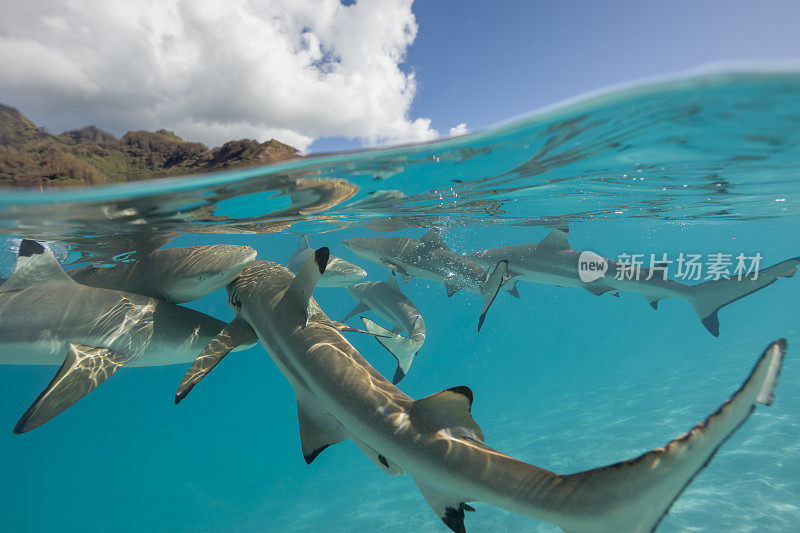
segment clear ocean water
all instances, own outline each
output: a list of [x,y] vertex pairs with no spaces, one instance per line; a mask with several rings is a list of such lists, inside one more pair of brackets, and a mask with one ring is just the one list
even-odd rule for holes
[[[420,145],[315,157],[228,173],[77,190],[0,192],[1,275],[11,274],[19,236],[48,242],[67,268],[129,260],[152,248],[222,243],[244,244],[257,248],[259,258],[285,263],[303,236],[367,270],[369,280],[387,280],[388,269],[360,259],[340,244],[347,238],[375,235],[418,237],[438,226],[451,250],[464,253],[503,245],[537,243],[554,227],[568,227],[571,247],[615,258],[622,254],[762,254],[764,267],[800,255],[800,73],[740,73],[699,76],[628,88],[578,100],[474,134]],[[655,312],[638,293],[596,296],[582,289],[519,282],[519,300],[501,290],[478,334],[479,296],[462,290],[449,299],[442,284],[415,279],[401,287],[424,315],[428,337],[400,388],[416,399],[459,384],[471,387],[475,397],[472,413],[492,447],[538,466],[566,474],[631,458],[667,442],[705,418],[739,387],[766,344],[780,337],[789,339],[788,354],[772,407],[760,406],[678,499],[658,531],[794,531],[800,522],[800,276],[785,278],[720,310],[720,337],[710,336],[686,300],[663,299]],[[57,366],[0,365],[0,531],[387,531],[447,531],[407,476],[391,479],[349,442],[330,447],[309,467],[300,453],[294,392],[260,345],[228,356],[178,407],[172,403],[175,390],[189,364],[122,369],[99,388],[44,426],[22,435],[11,434],[15,422],[52,378]],[[477,502],[466,521],[468,531],[559,531],[554,527]],[[394,360],[372,337],[349,333],[348,338],[384,376],[394,373]],[[339,320],[356,304],[344,288],[318,288],[314,294],[327,315]],[[187,306],[228,321],[234,317],[221,290]]]

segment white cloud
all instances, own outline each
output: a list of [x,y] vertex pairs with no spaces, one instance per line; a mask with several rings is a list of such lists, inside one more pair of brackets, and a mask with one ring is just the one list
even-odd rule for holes
[[43,0],[23,2],[0,0],[0,101],[20,108],[22,112],[56,132],[92,123],[118,134],[130,129],[170,128],[185,138],[215,145],[234,137],[277,138],[304,150],[316,138],[330,136],[356,137],[368,143],[422,140],[436,136],[429,119],[408,117],[417,86],[414,74],[399,69],[418,28],[408,0],[361,1],[346,7],[337,0],[192,0],[154,0],[115,2],[100,0]]
[[450,137],[451,136],[464,135],[469,131],[465,123],[461,123],[456,126],[450,128],[448,133]]

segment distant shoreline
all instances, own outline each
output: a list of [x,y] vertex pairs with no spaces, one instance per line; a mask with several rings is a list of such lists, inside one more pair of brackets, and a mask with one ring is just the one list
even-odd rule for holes
[[121,139],[92,125],[54,135],[38,126],[16,109],[0,103],[0,187],[42,188],[99,185],[226,170],[270,163],[300,156],[297,149],[273,139],[263,143],[248,139],[233,140],[211,150],[201,143],[187,142],[168,130],[148,131],[128,131]]

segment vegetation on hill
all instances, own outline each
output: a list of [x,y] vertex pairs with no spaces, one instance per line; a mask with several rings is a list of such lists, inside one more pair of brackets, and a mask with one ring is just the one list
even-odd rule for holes
[[148,179],[230,169],[273,162],[298,156],[297,150],[273,139],[263,143],[248,139],[230,141],[217,148],[209,149],[201,143],[186,142],[170,131],[132,131],[119,138],[94,126],[90,126],[53,135],[36,125],[16,109],[0,104],[0,186],[15,186],[36,187],[89,185]]

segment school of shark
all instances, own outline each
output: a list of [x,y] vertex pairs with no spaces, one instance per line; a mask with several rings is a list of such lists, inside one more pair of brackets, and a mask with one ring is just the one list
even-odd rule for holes
[[[416,278],[443,284],[447,297],[463,289],[480,297],[479,332],[491,318],[486,316],[501,293],[520,298],[520,281],[585,289],[596,295],[630,292],[642,294],[653,309],[663,297],[686,299],[710,334],[720,336],[719,310],[796,273],[800,257],[788,259],[743,278],[722,278],[689,285],[654,274],[655,267],[644,268],[634,277],[607,275],[588,280],[578,275],[586,253],[571,248],[567,229],[555,228],[539,243],[506,246],[463,254],[449,249],[440,230],[432,228],[419,238],[380,236],[352,238],[341,243],[358,258],[386,267],[389,279],[369,280],[363,267],[331,255],[329,247],[312,248],[305,235],[286,265],[258,258],[259,252],[250,246],[214,245],[156,249],[110,266],[87,266],[65,270],[44,242],[26,239],[19,244],[14,272],[0,283],[0,365],[57,365],[56,373],[12,429],[19,434],[37,429],[68,409],[125,366],[189,365],[173,396],[178,405],[230,353],[261,345],[295,391],[302,456],[309,465],[328,447],[349,439],[387,475],[410,475],[433,511],[452,532],[465,532],[470,502],[484,502],[504,510],[554,524],[568,532],[653,532],[681,494],[730,437],[762,405],[771,405],[788,345],[784,338],[769,342],[740,387],[704,420],[670,442],[629,460],[572,474],[558,474],[492,449],[471,412],[474,396],[469,386],[452,387],[420,399],[412,399],[399,388],[430,333],[420,311],[400,287]],[[372,336],[398,363],[390,380],[379,373],[345,336],[349,333]],[[356,306],[339,321],[328,317],[313,295],[317,287],[329,287],[355,299]],[[182,305],[223,289],[236,318],[227,323]],[[591,259],[613,275],[626,266],[592,253]],[[360,327],[346,324],[357,317]]]

